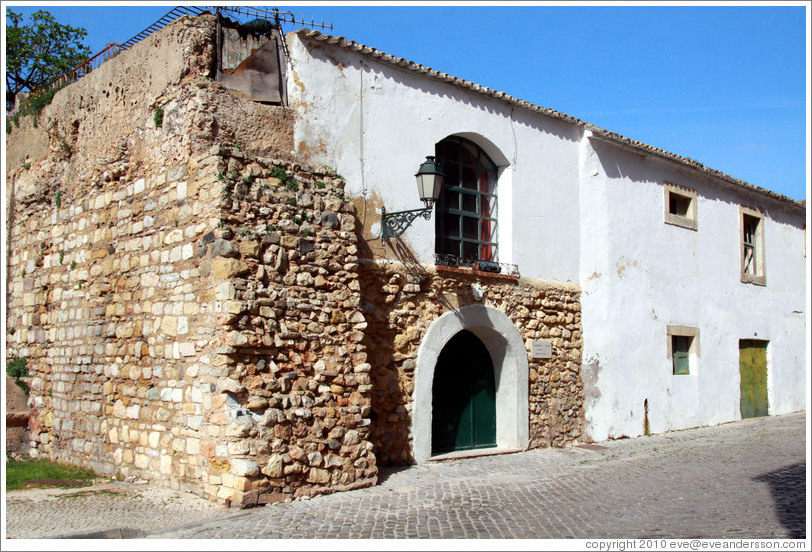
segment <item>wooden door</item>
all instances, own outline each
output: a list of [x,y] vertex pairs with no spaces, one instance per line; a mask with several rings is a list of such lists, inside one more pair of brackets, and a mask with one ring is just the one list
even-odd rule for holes
[[760,417],[768,415],[767,364],[766,351],[768,342],[753,340],[740,340],[740,380],[741,394],[740,405],[742,418]]
[[435,369],[432,393],[433,398],[432,427],[432,453],[438,453],[492,447],[496,446],[496,416],[494,371],[489,352],[482,342],[471,332],[464,330],[454,336],[442,350]]

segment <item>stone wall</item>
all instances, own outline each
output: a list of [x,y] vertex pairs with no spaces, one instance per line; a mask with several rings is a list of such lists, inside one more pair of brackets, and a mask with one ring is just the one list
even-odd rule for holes
[[369,433],[369,365],[361,342],[366,324],[359,310],[354,206],[343,196],[343,181],[331,174],[306,172],[279,159],[248,160],[239,150],[215,145],[205,156],[160,174],[107,186],[89,199],[62,195],[51,205],[34,203],[18,207],[11,233],[9,342],[17,354],[28,358],[35,415],[31,424],[33,452],[112,474],[137,474],[241,506],[374,483],[377,471]]
[[[541,282],[526,278],[515,278],[463,270],[435,269],[408,262],[366,260],[361,269],[361,307],[369,324],[364,340],[372,370],[372,442],[381,466],[412,463],[411,417],[415,364],[418,349],[429,325],[444,312],[477,303],[500,309],[511,319],[526,343],[530,365],[530,447],[566,445],[579,439],[583,426],[583,387],[580,376],[581,347],[580,292],[577,286]],[[553,348],[552,359],[530,359],[530,341],[539,339],[551,340]],[[475,299],[472,284],[478,284],[483,291],[482,299]]]
[[343,194],[343,181],[332,173],[285,170],[266,162],[232,158],[224,169],[234,181],[231,194],[222,199],[224,228],[215,231],[216,240],[211,245],[212,269],[222,282],[215,295],[223,304],[217,320],[226,332],[215,350],[219,364],[229,367],[228,377],[218,379],[219,400],[225,403],[217,422],[226,424],[229,451],[254,460],[246,484],[257,492],[259,502],[276,499],[279,494],[309,495],[375,484],[377,472],[376,461],[368,437],[370,429],[370,365],[362,342],[368,324],[360,311],[355,207]]
[[203,471],[197,456],[205,411],[211,408],[211,393],[197,377],[209,368],[198,364],[198,355],[205,355],[215,336],[212,277],[201,267],[198,255],[201,243],[219,221],[212,207],[219,194],[211,170],[181,167],[123,182],[109,183],[90,196],[59,193],[47,203],[14,204],[14,224],[10,230],[10,290],[7,320],[9,346],[27,359],[31,382],[31,402],[36,412],[32,426],[33,450],[60,460],[93,467],[103,473],[153,472],[165,478],[196,479]]
[[7,295],[8,352],[27,357],[32,380],[31,453],[94,468],[101,473],[140,476],[239,506],[375,483],[377,469],[369,441],[369,368],[360,342],[365,323],[358,309],[353,205],[344,196],[342,179],[292,163],[292,117],[286,108],[255,103],[230,93],[212,81],[214,18],[181,18],[59,92],[38,117],[24,117],[12,128],[7,145],[9,264]]
[[[293,117],[287,108],[256,104],[228,92],[208,78],[212,62],[213,18],[182,18],[58,93],[38,118],[25,118],[10,132],[7,151],[9,253],[7,300],[8,352],[27,357],[31,381],[30,453],[89,467],[103,473],[139,476],[235,505],[245,506],[375,484],[378,464],[406,464],[412,461],[410,426],[416,352],[430,323],[443,313],[477,301],[505,312],[525,340],[551,339],[553,359],[530,361],[530,446],[563,445],[579,438],[582,424],[580,293],[576,287],[415,265],[406,254],[396,263],[367,261],[374,244],[366,239],[355,206],[345,194],[344,181],[330,170],[301,166],[291,158]],[[471,293],[475,282],[484,288],[481,300]],[[155,64],[170,59],[162,77]]]

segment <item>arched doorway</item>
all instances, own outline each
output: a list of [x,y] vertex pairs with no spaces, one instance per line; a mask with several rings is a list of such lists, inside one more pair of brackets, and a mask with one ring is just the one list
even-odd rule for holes
[[440,357],[447,344],[461,331],[466,330],[477,338],[487,351],[492,364],[495,396],[496,449],[521,449],[526,447],[529,441],[529,367],[524,340],[511,320],[501,311],[489,306],[474,304],[444,313],[430,324],[418,350],[415,371],[415,386],[412,396],[411,412],[412,416],[411,432],[413,456],[416,463],[425,463],[432,456],[433,396],[433,386]]
[[493,363],[488,350],[475,334],[463,329],[447,343],[440,354],[435,369],[432,390],[432,454],[496,447],[496,422],[495,385]]

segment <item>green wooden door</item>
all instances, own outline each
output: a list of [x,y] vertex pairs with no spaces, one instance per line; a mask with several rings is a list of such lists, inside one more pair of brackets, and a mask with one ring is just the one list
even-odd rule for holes
[[432,427],[432,453],[438,453],[492,447],[496,446],[496,418],[494,372],[489,352],[481,341],[471,332],[464,330],[454,336],[446,345],[440,355],[435,369],[432,393],[433,398]]
[[760,417],[768,415],[767,366],[766,353],[767,343],[763,341],[749,340],[740,340],[740,378],[741,394],[740,405],[742,418]]

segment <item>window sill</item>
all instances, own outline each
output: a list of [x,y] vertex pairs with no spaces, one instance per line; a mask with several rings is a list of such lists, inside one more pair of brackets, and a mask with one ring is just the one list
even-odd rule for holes
[[697,231],[697,224],[696,220],[689,217],[671,214],[666,214],[666,216],[664,223],[692,230]]
[[511,281],[519,281],[519,276],[477,270],[470,268],[451,267],[439,265],[436,265],[435,268],[438,274],[443,272],[455,274],[473,275],[478,277],[499,279]]
[[741,274],[741,283],[747,283],[752,284],[760,286],[766,286],[766,277],[762,276],[756,276],[745,274]]

